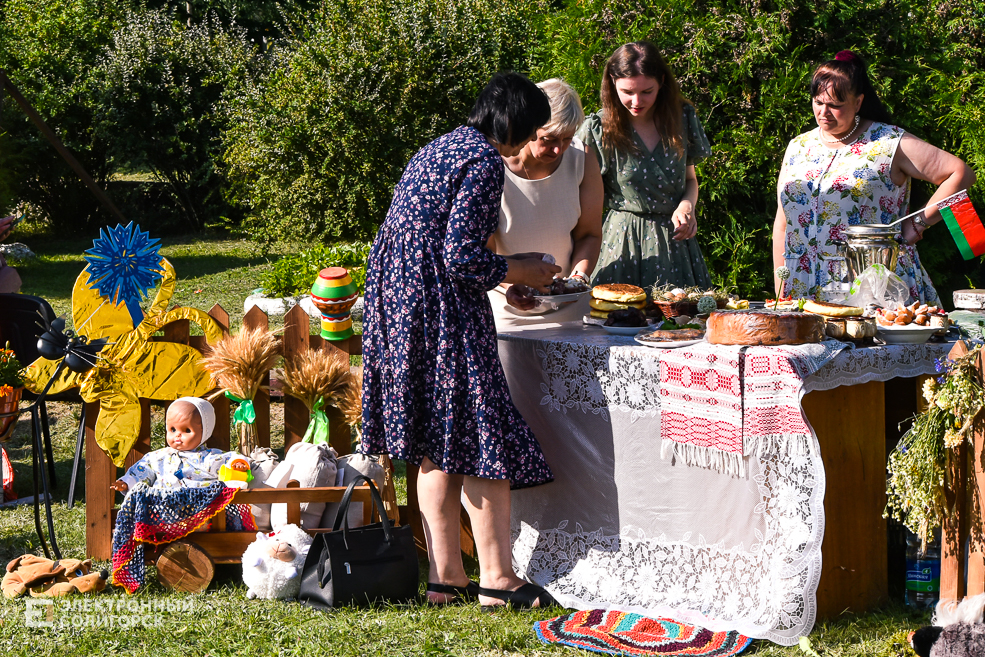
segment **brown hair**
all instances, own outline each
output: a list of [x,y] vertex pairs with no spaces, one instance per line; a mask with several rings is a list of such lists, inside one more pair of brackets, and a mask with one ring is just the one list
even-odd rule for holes
[[839,101],[844,101],[848,95],[864,96],[858,114],[861,118],[883,123],[892,123],[892,117],[879,98],[867,74],[867,67],[861,58],[852,51],[845,50],[837,53],[834,59],[826,62],[818,67],[813,74],[810,91],[812,100],[826,92]]
[[602,147],[607,149],[637,153],[638,148],[633,139],[629,112],[619,100],[615,85],[615,80],[641,75],[655,79],[660,85],[653,107],[653,118],[664,144],[674,149],[679,156],[685,155],[682,114],[683,104],[690,102],[682,97],[678,82],[655,46],[644,40],[623,45],[610,56],[604,68],[601,87],[602,123],[603,134]]

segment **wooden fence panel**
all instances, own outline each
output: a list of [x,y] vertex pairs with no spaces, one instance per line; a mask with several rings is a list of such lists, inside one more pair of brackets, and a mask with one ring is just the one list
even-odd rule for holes
[[[985,418],[980,415],[975,427],[972,446],[964,442],[955,450],[956,454],[950,468],[950,475],[953,487],[944,491],[947,505],[955,510],[951,517],[945,518],[942,531],[941,598],[955,600],[985,592],[985,532],[982,514],[985,507]],[[966,355],[969,351],[964,342],[958,342],[949,353],[949,358],[954,359]],[[980,354],[977,361],[980,374],[985,373],[982,358]],[[965,555],[966,543],[969,551],[966,568]],[[969,472],[974,474],[974,478],[969,479]]]
[[[303,352],[309,348],[310,317],[299,305],[295,305],[285,316],[283,339],[282,344],[285,368],[291,363]],[[284,406],[284,438],[285,450],[295,443],[300,442],[306,431],[310,420],[309,411],[301,400],[285,394],[283,402]]]
[[[260,389],[254,399],[254,407],[256,414],[255,422],[258,433],[258,443],[260,447],[270,447],[270,401],[268,389],[270,382],[269,372],[264,377]],[[257,306],[253,306],[246,314],[243,321],[244,328],[254,329],[258,328],[266,330],[270,327],[267,315]]]
[[[216,415],[216,424],[214,428],[210,445],[227,452],[230,446],[230,402],[223,394],[212,400]],[[224,335],[229,335],[229,315],[219,304],[215,304],[209,311],[209,315],[213,317],[219,325]],[[210,349],[202,336],[203,347],[196,347],[204,353]]]
[[[116,493],[109,488],[121,473],[95,441],[95,427],[99,411],[99,404],[88,404],[85,431],[86,466],[85,471],[86,499],[86,554],[95,560],[110,560],[112,551],[112,525]],[[318,334],[310,335],[309,317],[296,305],[285,318],[285,331],[280,340],[282,353],[290,359],[305,349],[330,349],[348,363],[350,354],[361,355],[361,336],[334,342],[324,341]],[[289,446],[300,439],[306,431],[309,416],[301,400],[285,396],[285,445]],[[228,450],[230,441],[230,402],[221,394],[213,400],[216,416],[216,424],[208,446]],[[178,320],[163,328],[164,336],[155,336],[154,340],[186,344],[206,353],[209,348],[203,336],[191,336],[188,320]],[[142,414],[140,434],[126,461],[127,468],[150,451],[150,400],[140,399]],[[270,400],[268,390],[262,390],[254,400],[260,445],[266,447],[270,446]],[[337,411],[330,409],[331,443],[341,455],[351,453],[350,428],[343,421]],[[268,316],[255,306],[245,315],[243,325],[247,328],[268,328]],[[208,313],[218,322],[224,333],[228,334],[229,314],[216,303]],[[269,386],[269,372],[264,378],[263,385]]]

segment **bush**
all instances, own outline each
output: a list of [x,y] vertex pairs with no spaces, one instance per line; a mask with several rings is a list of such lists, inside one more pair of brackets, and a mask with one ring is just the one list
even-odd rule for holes
[[[94,71],[96,63],[129,6],[128,0],[7,0],[0,7],[0,66],[98,184],[104,185],[110,173],[106,142],[95,129],[94,109],[97,86]],[[54,228],[63,233],[83,232],[114,219],[102,209],[91,193],[13,100],[5,94],[3,101],[3,132],[0,136],[0,203],[5,207],[16,201],[25,201],[38,208]]]
[[344,0],[326,4],[309,20],[296,19],[296,39],[275,50],[271,71],[259,80],[244,80],[233,106],[233,121],[227,134],[225,159],[232,179],[231,199],[248,210],[247,232],[260,242],[324,239],[363,240],[372,236],[388,210],[394,186],[409,158],[423,145],[464,122],[479,91],[495,72],[506,69],[524,69],[530,29],[528,4],[517,0]]
[[[713,145],[714,155],[699,165],[699,238],[710,268],[723,279],[768,284],[772,267],[771,238],[776,206],[775,186],[782,155],[789,139],[814,126],[809,97],[809,80],[814,68],[843,48],[856,50],[867,60],[876,88],[903,128],[965,159],[974,168],[985,172],[985,49],[982,45],[985,16],[976,0],[926,3],[915,0],[863,0],[857,3],[805,3],[788,0],[578,0],[546,14],[534,58],[533,78],[564,77],[581,93],[587,109],[597,109],[602,66],[613,50],[625,42],[648,38],[662,50],[679,79],[685,95],[693,101]],[[977,273],[979,262],[954,266],[955,250],[942,226],[920,251],[941,296],[948,299],[956,281]],[[740,253],[722,246],[721,237],[741,231],[743,244],[756,243]],[[929,196],[930,186],[917,184],[910,205],[916,210]]]
[[346,267],[360,291],[364,290],[366,274],[365,268],[371,245],[367,243],[358,243],[348,244],[342,243],[330,247],[320,244],[304,250],[296,254],[281,258],[262,276],[261,285],[266,296],[271,297],[297,296],[308,293],[323,267]]
[[113,46],[101,60],[98,71],[102,84],[97,112],[100,134],[107,143],[116,166],[151,171],[168,186],[177,211],[189,227],[198,228],[230,213],[221,193],[222,177],[216,166],[221,153],[221,132],[224,127],[223,95],[233,80],[251,78],[255,72],[254,49],[246,40],[244,31],[234,27],[224,30],[213,16],[186,28],[169,10],[135,12],[129,15],[113,36]]

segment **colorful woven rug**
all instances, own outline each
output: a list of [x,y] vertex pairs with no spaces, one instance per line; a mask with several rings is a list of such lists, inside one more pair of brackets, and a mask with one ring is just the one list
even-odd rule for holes
[[539,639],[546,643],[556,643],[610,655],[686,655],[692,657],[729,657],[740,654],[753,640],[734,631],[716,632],[665,618],[653,619],[630,613],[599,610],[585,610],[534,623],[534,629]]
[[204,527],[213,516],[225,510],[227,531],[257,531],[256,525],[249,505],[229,505],[237,490],[217,481],[206,487],[172,490],[154,489],[141,482],[130,490],[118,511],[113,537],[112,572],[111,582],[132,594],[144,583],[145,575],[144,544],[159,545],[176,541]]

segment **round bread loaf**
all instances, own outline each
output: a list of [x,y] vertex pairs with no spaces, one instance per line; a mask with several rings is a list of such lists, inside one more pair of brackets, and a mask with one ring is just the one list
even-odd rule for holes
[[713,311],[707,321],[706,338],[708,342],[718,344],[743,345],[775,345],[813,343],[820,342],[824,336],[824,319],[818,315],[800,312],[788,312],[757,309],[758,310]]
[[638,286],[626,284],[617,284],[615,283],[598,285],[592,288],[592,298],[623,303],[628,303],[645,301],[646,297],[645,291]]

